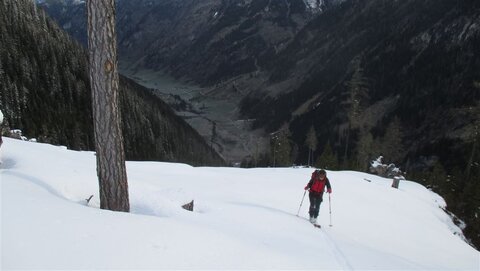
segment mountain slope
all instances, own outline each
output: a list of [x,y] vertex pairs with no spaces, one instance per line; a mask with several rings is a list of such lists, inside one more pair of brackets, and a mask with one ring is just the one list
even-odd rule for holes
[[[283,165],[306,164],[311,153],[306,145],[307,134],[312,130],[317,143],[313,148],[313,159],[320,167],[356,169],[366,171],[370,161],[381,155],[400,166],[411,178],[422,182],[445,197],[449,209],[467,222],[466,234],[480,247],[480,184],[478,180],[480,157],[480,66],[480,12],[479,1],[428,0],[386,1],[382,0],[314,1],[222,1],[181,2],[186,6],[165,6],[173,1],[139,2],[152,4],[150,11],[144,5],[130,11],[124,19],[130,18],[123,45],[136,44],[128,49],[135,50],[143,40],[162,38],[147,54],[153,63],[138,62],[139,67],[163,68],[165,72],[209,86],[192,100],[199,103],[215,100],[215,108],[228,107],[230,123],[239,120],[254,128],[254,132],[242,131],[244,136],[236,138],[241,144],[231,144],[227,139],[216,143],[245,149],[242,153],[256,165],[278,165],[278,156],[284,156]],[[334,4],[320,12],[312,12],[305,3],[315,6],[321,2]],[[279,133],[290,146],[284,149],[283,154],[278,153],[277,142]],[[163,10],[185,11],[178,16],[171,16]],[[184,18],[195,18],[198,10],[199,18],[189,21]],[[155,21],[163,22],[156,29]],[[71,15],[66,8],[65,18]],[[213,132],[205,137],[213,138]]]
[[[36,137],[41,141],[64,145],[76,150],[89,150],[93,148],[93,123],[91,115],[90,87],[87,72],[87,61],[85,52],[78,44],[74,42],[47,17],[43,11],[37,10],[31,1],[3,1],[0,10],[2,24],[0,45],[0,80],[2,84],[1,107],[10,128],[22,129],[28,137]],[[170,161],[180,161],[197,165],[223,165],[223,159],[205,143],[195,130],[174,114],[166,104],[148,90],[128,79],[121,78],[120,91],[123,129],[127,159],[146,159]]]
[[[238,103],[245,95],[232,77],[246,73],[255,76],[257,72],[278,51],[285,47],[302,27],[320,9],[308,7],[308,1],[298,0],[274,1],[263,0],[249,1],[222,1],[218,0],[198,1],[174,1],[170,0],[154,1],[117,1],[117,9],[120,71],[140,83],[152,88],[169,100],[172,106],[176,106],[179,96],[182,103],[187,105],[187,109],[176,111],[222,154],[225,159],[233,163],[239,162],[246,156],[252,154],[252,149],[260,145],[260,152],[264,149],[263,145],[255,140],[262,131],[251,133],[249,121],[244,122],[238,115]],[[84,5],[79,5],[69,1],[48,1],[42,1],[40,6],[49,12],[61,26],[78,40],[85,44],[85,19]],[[168,74],[178,79],[187,80],[206,88],[196,86],[194,91],[181,91],[169,96],[176,90],[160,78],[152,78],[151,74],[159,74],[157,70],[163,70]],[[323,1],[322,9],[332,4],[337,1]],[[179,84],[181,89],[190,87],[184,84]]]
[[[417,1],[388,2],[380,0],[358,1],[235,1],[206,1],[198,2],[156,1],[118,1],[120,47],[123,60],[142,67],[161,69],[178,77],[182,77],[210,87],[204,91],[205,95],[228,103],[240,103],[241,115],[232,116],[241,119],[256,119],[255,128],[265,128],[270,133],[287,125],[299,150],[295,161],[303,164],[308,153],[304,144],[306,131],[313,125],[320,134],[318,140],[323,143],[314,151],[321,153],[328,140],[342,159],[357,160],[355,149],[362,137],[369,136],[381,141],[391,121],[397,118],[404,133],[402,144],[408,146],[398,154],[384,153],[394,161],[404,164],[409,171],[426,167],[420,163],[419,156],[426,156],[430,162],[439,158],[442,165],[450,169],[457,166],[454,161],[466,160],[465,144],[475,121],[479,103],[478,44],[479,7],[477,1]],[[45,7],[54,14],[57,20],[67,25],[79,20],[81,4],[71,8],[52,3]],[[366,89],[358,101],[361,110],[354,121],[348,116],[352,111],[352,84],[354,71],[359,71]],[[323,12],[313,14],[310,8],[322,4],[330,7]],[[453,146],[444,152],[434,153],[430,150],[446,144]],[[78,24],[68,30],[73,34],[84,26]],[[356,122],[351,129],[345,129],[349,122]],[[449,161],[451,155],[463,158]],[[362,167],[367,165],[370,158],[362,161]],[[199,95],[198,100],[209,100]]]
[[[306,161],[308,151],[305,142],[308,131],[313,127],[319,144],[316,148],[317,157],[330,148],[343,167],[367,170],[368,161],[381,154],[389,161],[398,164],[411,178],[422,182],[447,199],[448,208],[467,222],[466,231],[474,244],[480,245],[479,213],[480,199],[479,171],[480,77],[480,6],[478,1],[349,1],[318,16],[307,25],[269,67],[267,74],[270,80],[259,88],[253,88],[243,103],[243,111],[248,117],[257,119],[256,125],[273,131],[287,127],[300,150],[296,162]],[[323,160],[319,160],[320,166],[326,166]]]
[[[203,85],[214,84],[218,81],[249,72],[254,72],[290,41],[312,15],[313,10],[302,0],[271,1],[267,0],[252,0],[232,1],[228,0],[184,1],[167,0],[157,1],[140,0],[136,1],[117,1],[119,47],[120,61],[127,61],[139,66],[157,69],[167,69],[169,73],[177,77],[186,77]],[[85,42],[86,26],[84,16],[84,6],[65,1],[47,1],[41,4],[65,29],[80,41]]]
[[[0,166],[2,207],[2,269],[242,269],[251,269],[410,270],[478,270],[480,254],[461,239],[461,232],[442,209],[445,205],[442,198],[416,183],[403,181],[398,190],[390,187],[390,180],[362,173],[347,171],[327,171],[333,187],[331,201],[333,226],[329,228],[328,200],[326,194],[319,218],[323,229],[315,229],[305,218],[309,205],[304,202],[299,218],[295,216],[306,183],[312,169],[291,168],[275,169],[193,168],[183,164],[144,162],[127,162],[132,213],[112,212],[98,209],[98,185],[95,173],[95,155],[91,152],[76,152],[45,144],[25,142],[5,138]],[[194,212],[185,211],[179,206],[193,199],[195,200]],[[92,193],[94,197],[87,208],[85,199]]]

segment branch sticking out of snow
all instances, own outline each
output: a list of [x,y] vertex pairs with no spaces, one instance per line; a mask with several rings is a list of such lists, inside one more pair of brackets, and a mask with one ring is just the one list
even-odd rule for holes
[[93,197],[93,195],[89,195],[91,196],[87,199],[85,199],[86,201],[87,206],[88,205],[90,201]]
[[193,212],[194,206],[194,200],[192,200],[192,201],[182,206],[182,208],[186,210],[191,211]]

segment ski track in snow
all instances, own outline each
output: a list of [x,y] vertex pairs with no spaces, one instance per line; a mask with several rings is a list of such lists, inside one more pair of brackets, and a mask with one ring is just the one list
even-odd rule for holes
[[[314,228],[315,231],[320,231],[320,235],[321,235],[323,240],[327,243],[328,247],[331,248],[332,254],[335,258],[338,265],[342,267],[342,270],[355,270],[350,262],[346,256],[338,246],[332,239],[328,234],[324,228],[324,226],[319,227],[321,228]],[[308,222],[309,223],[311,223],[307,218],[300,216],[295,216],[297,217]]]
[[331,238],[327,233],[327,232],[322,229],[321,228],[321,234],[322,238],[326,241],[329,247],[333,250],[333,254],[339,264],[339,265],[343,267],[343,270],[354,270],[354,269],[350,262],[345,255],[337,245]]

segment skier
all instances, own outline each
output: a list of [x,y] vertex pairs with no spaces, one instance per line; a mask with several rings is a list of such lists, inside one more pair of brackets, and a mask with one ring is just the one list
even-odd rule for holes
[[316,226],[317,219],[319,212],[320,205],[323,199],[323,195],[326,185],[327,189],[327,193],[332,193],[331,186],[329,180],[326,176],[326,171],[322,169],[320,170],[318,169],[313,172],[310,180],[304,189],[309,191],[310,209],[309,207],[310,222]]

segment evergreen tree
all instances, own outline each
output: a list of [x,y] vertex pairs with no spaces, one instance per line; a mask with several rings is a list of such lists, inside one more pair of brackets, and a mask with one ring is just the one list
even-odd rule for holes
[[320,168],[328,169],[330,170],[334,170],[339,168],[338,157],[333,151],[333,150],[329,142],[327,142],[324,147],[324,149],[321,155],[320,155],[315,163],[315,167]]
[[214,120],[212,123],[211,137],[210,142],[210,146],[212,149],[213,152],[213,146],[217,139],[217,136],[216,123]]
[[465,173],[466,171],[466,178],[469,179],[472,175],[472,168],[478,167],[479,161],[475,159],[480,155],[478,151],[480,143],[480,101],[476,107],[470,107],[469,110],[472,116],[477,116],[476,120],[473,121],[468,137],[467,142],[471,144],[470,153],[468,158]]
[[[441,163],[438,160],[434,165],[431,173],[428,177],[428,186],[435,191],[438,191],[439,187],[440,186],[446,183],[448,183],[448,178],[449,178],[444,168]],[[448,187],[447,189],[443,188],[441,189],[448,190]]]
[[370,132],[362,131],[359,136],[360,138],[356,148],[356,160],[354,166],[353,164],[353,169],[356,169],[360,171],[365,171],[369,168],[369,163],[372,159],[374,155],[373,141],[373,137],[371,133]]
[[398,117],[394,117],[394,118],[388,125],[385,134],[381,140],[380,146],[380,150],[383,156],[389,160],[393,162],[397,163],[402,160],[404,152],[403,141],[403,134],[402,127],[400,121]]
[[290,142],[290,134],[288,130],[284,130],[274,133],[271,137],[270,144],[272,160],[273,164],[272,165],[273,167],[284,166],[292,166],[292,161],[291,152],[292,148]]
[[469,139],[471,146],[470,151],[468,155],[464,178],[465,184],[462,192],[458,200],[461,204],[456,208],[459,210],[454,210],[456,214],[463,211],[463,218],[467,224],[465,231],[466,235],[472,238],[473,243],[480,244],[480,116],[480,104],[475,107],[469,108],[476,113],[477,119],[472,124]]
[[308,160],[307,165],[310,166],[312,165],[313,161],[313,153],[316,148],[317,148],[318,142],[316,133],[314,128],[313,125],[312,125],[309,130],[306,137],[305,144],[308,148],[309,153],[308,154]]
[[358,129],[360,126],[361,119],[360,119],[364,106],[365,101],[368,99],[368,81],[364,74],[362,66],[363,56],[357,56],[352,62],[353,73],[351,78],[346,84],[348,94],[346,103],[347,105],[347,122],[348,122],[345,133],[345,148],[343,158],[344,163],[347,163],[350,146],[350,142],[351,134],[353,129]]

